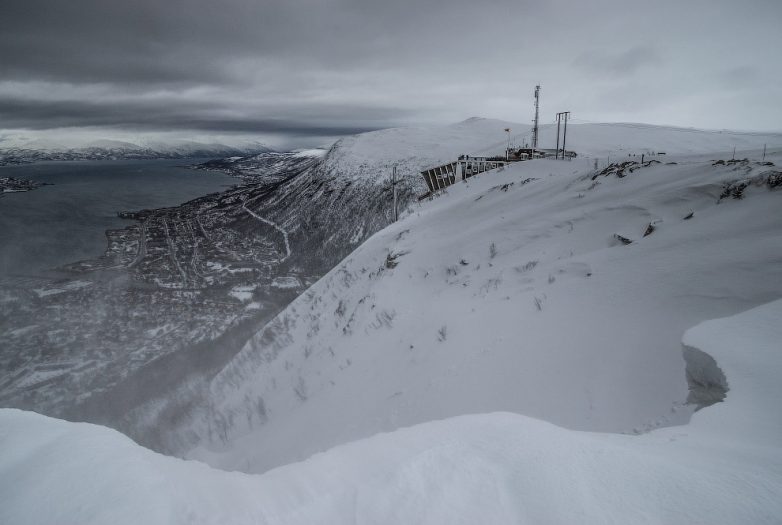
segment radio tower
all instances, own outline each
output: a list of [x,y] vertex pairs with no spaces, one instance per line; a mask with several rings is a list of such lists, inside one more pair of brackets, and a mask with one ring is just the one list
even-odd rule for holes
[[535,113],[534,124],[532,132],[532,146],[533,152],[538,146],[538,135],[539,113],[539,101],[540,85],[536,85],[534,94],[535,100]]

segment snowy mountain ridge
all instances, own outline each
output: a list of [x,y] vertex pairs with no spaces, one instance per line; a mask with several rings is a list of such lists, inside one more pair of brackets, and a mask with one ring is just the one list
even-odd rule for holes
[[[287,233],[292,254],[280,268],[274,270],[272,277],[283,279],[293,276],[323,275],[366,239],[389,223],[391,198],[389,176],[393,166],[397,166],[401,181],[399,186],[400,198],[403,207],[413,202],[415,197],[425,191],[423,180],[418,173],[421,167],[455,159],[460,154],[495,154],[501,152],[508,142],[504,127],[514,124],[486,119],[473,119],[455,125],[433,128],[399,128],[368,133],[339,140],[318,163],[294,176],[275,183],[273,191],[261,185],[258,189],[237,190],[236,195],[226,196],[217,208],[235,218],[245,235],[259,228],[259,222],[244,210],[245,205],[254,214],[272,222]],[[294,312],[285,312],[264,329],[249,346],[256,349],[251,361],[257,361],[266,346],[275,347],[290,339],[290,352],[301,353],[295,359],[285,358],[270,368],[267,385],[252,376],[259,363],[250,364],[245,371],[241,364],[254,350],[246,349],[213,380],[185,385],[183,390],[169,396],[161,403],[153,402],[134,410],[120,428],[148,446],[178,455],[197,454],[207,457],[215,451],[219,454],[233,445],[226,445],[246,434],[262,422],[266,439],[277,442],[287,451],[269,453],[273,460],[258,458],[254,466],[248,467],[242,452],[237,452],[234,458],[215,459],[215,464],[235,464],[256,471],[306,456],[311,453],[348,440],[366,436],[381,430],[390,430],[401,424],[412,424],[434,417],[462,413],[451,407],[445,413],[423,402],[417,408],[408,400],[403,401],[419,413],[397,409],[393,406],[405,397],[396,395],[388,404],[390,413],[367,418],[377,422],[351,430],[349,425],[330,424],[321,434],[324,438],[322,442],[314,441],[300,449],[294,440],[287,439],[285,426],[279,428],[280,436],[275,438],[276,418],[291,408],[291,414],[285,416],[285,420],[304,419],[308,409],[300,412],[301,398],[307,397],[306,406],[314,405],[311,381],[302,376],[304,388],[300,385],[297,370],[303,355],[316,353],[310,340],[323,328],[323,322],[317,327]],[[715,140],[715,134],[683,133],[680,138],[670,138],[665,129],[654,128],[654,134],[650,137],[647,130],[619,128],[613,129],[599,125],[600,135],[596,137],[582,131],[592,129],[589,124],[569,131],[569,141],[581,148],[582,156],[569,163],[559,163],[552,161],[524,164],[479,180],[488,185],[485,189],[512,183],[513,191],[495,191],[477,202],[482,205],[502,196],[510,198],[502,204],[514,209],[523,203],[532,217],[517,214],[515,220],[527,224],[521,231],[525,232],[538,230],[536,240],[552,237],[550,221],[560,224],[555,233],[569,232],[572,224],[597,222],[602,229],[612,223],[612,231],[605,231],[597,238],[572,235],[558,241],[570,244],[581,238],[571,249],[577,254],[577,248],[595,250],[605,247],[606,242],[617,242],[613,234],[628,238],[638,237],[638,231],[625,231],[626,213],[636,217],[633,221],[656,221],[645,203],[641,206],[624,206],[624,201],[634,199],[639,190],[626,177],[620,180],[626,183],[609,191],[594,189],[607,187],[600,181],[578,183],[575,179],[589,176],[595,158],[588,158],[590,151],[619,150],[614,144],[643,144],[644,148],[625,151],[620,161],[633,160],[629,153],[655,152],[674,142],[681,152],[700,151],[712,143],[712,152],[701,156],[688,155],[677,158],[673,152],[655,157],[663,162],[680,162],[664,168],[657,164],[641,169],[643,173],[667,170],[668,176],[682,179],[679,195],[660,195],[659,199],[688,200],[700,195],[701,205],[710,206],[717,200],[728,175],[717,178],[709,177],[712,172],[723,168],[711,166],[711,160],[718,158],[730,159],[734,140]],[[495,372],[504,378],[502,396],[498,393],[493,396],[459,394],[467,397],[463,406],[472,406],[472,411],[506,409],[546,418],[567,426],[599,430],[626,431],[641,431],[663,424],[670,424],[686,420],[688,411],[672,404],[683,402],[686,397],[686,387],[681,372],[681,358],[677,350],[680,334],[674,330],[664,331],[645,327],[656,334],[633,354],[640,368],[649,363],[649,371],[656,370],[662,373],[651,377],[666,378],[662,387],[648,379],[638,382],[625,376],[620,368],[612,368],[604,373],[594,368],[594,364],[584,365],[585,369],[592,370],[594,374],[563,385],[561,389],[577,400],[569,406],[560,395],[537,396],[535,387],[544,375],[537,374],[520,393],[514,385],[514,377],[506,376],[507,363],[499,360],[494,364],[500,371],[490,367],[481,370],[486,381],[492,383]],[[487,276],[485,286],[497,288],[514,274],[526,279],[546,273],[544,281],[548,280],[548,272],[561,283],[558,273],[561,269],[568,275],[583,275],[595,273],[579,261],[572,267],[543,269],[540,254],[523,252],[523,259],[505,270],[505,275]],[[280,155],[263,155],[254,158],[228,159],[224,166],[251,177],[264,172],[269,162],[275,163]],[[601,383],[600,378],[608,374],[617,376],[611,379],[623,385],[630,383],[633,397],[647,399],[642,410],[626,397],[616,397],[612,389]],[[547,189],[542,199],[527,197],[520,184],[530,178],[545,179]],[[469,231],[487,235],[469,220],[471,211],[463,218],[463,212],[441,211],[446,222],[453,220]],[[463,255],[452,254],[451,261],[441,260],[444,249],[432,256],[440,266],[440,272],[455,265],[457,273],[466,270],[460,263]],[[678,307],[683,313],[671,316],[670,323],[682,330],[686,329],[685,320],[695,323],[706,317],[693,317],[682,304]],[[315,315],[321,319],[334,318],[334,312],[348,309],[350,305],[339,307],[339,302],[330,300]],[[527,306],[535,307],[537,298],[543,308],[552,291],[534,287],[536,294],[525,299]],[[548,358],[545,368],[555,374],[557,364],[567,367],[567,353],[559,356],[554,351]],[[489,206],[481,211],[490,223],[504,223],[507,217]],[[754,151],[755,159],[761,152],[754,147],[761,146],[766,138],[750,136],[746,145]],[[532,333],[561,332],[557,326],[533,324]],[[315,344],[321,355],[331,354],[329,348],[344,344],[336,339],[334,343]],[[280,382],[289,385],[270,397],[260,391]],[[631,266],[620,265],[619,273],[632,289]],[[500,242],[497,238],[485,240],[479,257],[484,258],[492,241],[502,253]],[[729,173],[767,169],[759,166],[731,166]],[[721,309],[708,304],[709,312],[719,315],[735,312],[736,307]],[[670,350],[662,361],[651,357],[659,345]],[[601,206],[597,211],[591,210],[589,195],[601,195]],[[386,246],[374,256],[383,261],[390,251],[408,250]],[[374,260],[348,272],[352,276],[365,267],[371,272],[379,263]],[[384,325],[388,320],[383,315],[362,321],[370,325]],[[731,262],[717,257],[711,262],[722,264],[720,272],[726,272]],[[454,202],[452,197],[421,207],[421,213],[444,202]],[[642,191],[656,191],[653,178],[643,177],[650,183],[642,186]],[[558,252],[560,257],[572,257],[569,250],[561,254],[562,247],[539,248]],[[570,340],[558,342],[565,346],[573,346],[580,340],[574,336]],[[260,228],[277,242],[279,232]],[[632,334],[624,334],[625,345],[635,345]],[[314,295],[322,300],[323,293],[317,287],[305,296]],[[578,323],[584,333],[591,331],[585,319]],[[280,324],[295,327],[298,334],[294,336],[290,330],[280,328]],[[217,385],[237,384],[233,393]],[[524,185],[525,189],[542,187],[540,181]],[[583,191],[573,193],[567,189],[577,187],[583,183]],[[590,309],[586,295],[581,301],[584,310]],[[656,315],[657,309],[649,306],[647,315]],[[582,315],[580,309],[568,313],[577,318]],[[450,194],[464,191],[460,187],[448,190]],[[399,389],[385,391],[386,396],[393,396]],[[621,309],[616,313],[620,318],[629,314]],[[516,175],[501,183],[512,170]],[[690,208],[675,211],[685,216]],[[419,388],[423,388],[426,378],[421,376]],[[668,300],[662,293],[658,300],[664,303]],[[432,301],[431,296],[425,296],[419,301]],[[601,157],[599,162],[601,169],[606,163]],[[276,366],[283,366],[278,378]],[[552,339],[547,346],[558,347]],[[459,385],[451,383],[447,388],[454,389]],[[487,272],[485,263],[479,272]],[[338,287],[334,293],[346,293]],[[457,297],[454,302],[469,301]],[[437,332],[447,322],[435,327]],[[575,206],[570,212],[566,210],[571,204]],[[409,261],[410,257],[406,255],[400,259]],[[323,416],[314,415],[312,422]],[[388,315],[397,314],[388,308]],[[480,294],[491,295],[487,289]],[[454,326],[445,328],[453,333]],[[593,361],[582,355],[581,360]],[[245,382],[251,383],[244,392]],[[470,204],[464,210],[474,210]],[[471,257],[465,257],[466,262],[471,263]],[[426,368],[418,372],[425,376]],[[502,352],[511,351],[506,345]],[[454,239],[457,244],[466,241]],[[297,301],[306,301],[304,295]],[[430,366],[439,366],[435,360]],[[645,224],[634,228],[647,228]],[[750,301],[741,304],[758,304]],[[340,325],[333,319],[333,326]],[[352,364],[356,359],[348,357]],[[517,202],[516,195],[523,200]],[[356,302],[364,296],[354,298]]]
[[201,142],[189,140],[140,140],[136,142],[108,139],[93,140],[80,143],[63,143],[54,141],[12,136],[0,138],[0,165],[52,160],[99,160],[138,159],[220,157],[235,155],[243,156],[270,151],[268,147],[258,142],[240,141],[233,145],[210,142]]
[[[110,245],[104,258],[72,265],[80,285],[72,289],[56,282],[56,288],[68,293],[42,299],[25,293],[12,304],[20,305],[11,326],[37,326],[34,330],[0,332],[0,346],[12,373],[0,386],[0,397],[5,405],[31,409],[50,415],[111,425],[151,448],[172,452],[180,448],[163,446],[158,434],[168,434],[180,411],[193,404],[191,388],[194,376],[210,377],[217,356],[233,356],[252,332],[233,331],[238,323],[264,323],[376,231],[388,225],[391,216],[389,179],[393,157],[372,164],[355,161],[355,156],[368,157],[346,139],[330,160],[323,150],[235,156],[201,165],[240,176],[244,182],[238,187],[172,208],[125,214],[139,222],[109,233]],[[454,135],[453,130],[434,128],[418,134],[416,151],[424,151],[420,159],[411,154],[399,191],[401,205],[412,201],[422,186],[416,174],[420,163],[449,160],[469,144],[483,144],[484,128],[459,130],[459,141],[449,147],[444,134]],[[94,276],[107,266],[126,275],[135,291],[134,302],[128,305],[127,296]],[[107,302],[120,314],[129,309],[135,311],[131,330],[118,314],[109,324],[97,326],[89,320],[103,315]],[[67,344],[68,339],[40,336],[60,330],[77,330],[94,335],[81,347]],[[99,307],[73,316],[54,315],[53,304],[64,301]],[[58,377],[43,382],[39,373],[58,366]],[[187,309],[187,322],[180,323],[169,315]],[[195,294],[170,294],[170,289],[196,289]],[[214,347],[220,339],[219,350],[190,352],[193,348]],[[23,348],[29,359],[21,362],[13,357]],[[187,362],[187,368],[170,366],[172,359]],[[384,149],[405,151],[391,140]],[[149,385],[148,377],[166,377]],[[184,391],[173,396],[168,389]]]
[[[141,332],[114,344],[116,354],[97,344],[88,351],[106,357],[115,369],[124,373],[148,362],[151,369],[169,352],[176,352],[197,368],[195,356],[184,357],[193,334],[219,336],[234,320],[254,315],[273,316],[306,286],[330,270],[366,239],[389,223],[391,215],[390,173],[395,165],[399,170],[399,200],[403,209],[426,190],[419,169],[455,159],[459,154],[501,154],[508,141],[504,129],[511,126],[517,145],[528,126],[495,120],[475,118],[449,126],[384,130],[343,138],[327,152],[289,153],[269,152],[251,156],[235,155],[206,167],[243,175],[245,185],[180,207],[139,214],[143,223],[115,233],[107,258],[80,266],[86,269],[127,264],[132,279],[141,281],[139,296],[153,292],[160,310],[173,312],[166,290],[150,290],[147,283],[163,283],[167,288],[195,287],[201,291],[187,307],[198,314],[197,330],[186,331],[187,323],[160,341],[153,334],[169,332],[164,315],[156,315],[153,308],[139,324]],[[112,385],[117,377],[100,371],[102,361],[90,361],[97,375],[61,373],[57,382],[34,381],[36,370],[61,365],[52,358],[67,351],[52,337],[50,346],[40,347],[38,334],[63,328],[66,318],[50,320],[48,299],[31,298],[35,321],[20,320],[20,326],[39,324],[38,330],[6,333],[2,343],[8,348],[27,348],[37,358],[17,366],[1,392],[5,403],[53,415],[111,424],[152,448],[181,454],[205,438],[200,432],[182,441],[179,412],[210,398],[201,385],[194,388],[198,402],[191,400],[192,391],[164,399],[173,406],[163,410],[155,400],[137,409],[127,393],[150,392],[150,388],[139,388],[131,377],[116,394]],[[671,131],[665,128],[643,129],[584,124],[569,127],[567,144],[574,144],[581,156],[568,165],[574,170],[588,170],[595,163],[590,152],[639,146],[611,156],[613,160],[638,159],[627,154],[657,151],[673,143],[683,152],[704,150],[710,143],[713,151],[731,152],[735,141],[720,134]],[[111,300],[121,312],[124,298],[96,285],[70,290],[73,300],[90,304],[89,294]],[[751,135],[746,144],[756,159],[766,138]],[[77,348],[69,348],[70,366],[78,368],[83,360]],[[86,377],[107,388],[83,390],[79,383]],[[138,251],[145,243],[157,244],[161,238],[170,240],[156,250]],[[237,338],[236,348],[221,348],[220,355],[231,356],[242,344]],[[147,356],[127,367],[123,361],[139,353]],[[161,371],[173,388],[179,383],[170,371]],[[74,278],[96,283],[87,272]],[[553,146],[553,140],[541,138],[542,146]],[[245,310],[245,306],[263,306],[261,311]],[[620,426],[633,429],[637,420]],[[77,324],[82,329],[90,331],[89,325]],[[601,169],[607,159],[598,158]]]
[[[323,155],[269,154],[228,159],[208,167],[246,174],[245,185],[171,209],[145,212],[143,227],[125,233],[157,241],[166,257],[120,249],[107,263],[127,261],[169,284],[213,290],[199,279],[219,277],[211,253],[220,234],[219,251],[261,245],[252,283],[233,283],[219,304],[244,309],[243,300],[264,301],[271,319],[238,353],[231,348],[197,375],[201,355],[184,351],[174,359],[155,359],[115,392],[109,388],[88,400],[112,425],[157,450],[258,476],[230,473],[155,455],[102,428],[68,424],[9,410],[0,411],[3,473],[0,491],[13,505],[0,509],[0,521],[35,522],[38,510],[82,522],[148,518],[149,522],[187,520],[284,523],[362,521],[476,521],[480,515],[493,522],[649,519],[685,523],[703,515],[714,521],[772,521],[780,512],[770,495],[780,486],[779,418],[772,406],[778,395],[771,379],[780,362],[768,349],[780,337],[773,319],[782,293],[780,200],[782,149],[771,146],[763,163],[760,148],[774,137],[747,135],[734,160],[735,135],[600,125],[569,126],[568,145],[580,153],[572,162],[543,159],[483,174],[420,203],[413,198],[424,189],[419,169],[460,155],[500,154],[508,141],[503,127],[524,127],[499,121],[473,119],[447,127],[384,130],[342,139]],[[390,226],[389,173],[398,166],[403,218]],[[155,369],[156,363],[187,363],[191,376],[176,378],[176,369]],[[55,449],[80,461],[41,466]],[[126,402],[140,385],[157,392],[137,405]],[[275,289],[291,295],[322,276],[290,304]],[[54,495],[50,507],[34,507],[42,493]],[[727,316],[694,333],[686,330],[707,320]],[[694,407],[726,399],[693,415]],[[32,397],[32,388],[9,394]],[[233,272],[243,261],[229,257]]]
[[[226,468],[259,472],[275,461],[341,443],[327,452],[254,476],[153,454],[112,430],[8,409],[0,410],[2,522],[39,523],[56,514],[62,523],[222,523],[383,523],[662,522],[775,523],[782,511],[777,495],[782,489],[781,420],[778,411],[782,358],[779,353],[781,302],[778,213],[782,175],[775,167],[754,161],[722,162],[691,156],[666,164],[633,165],[596,172],[573,171],[574,162],[533,161],[462,183],[374,236],[275,319],[213,382],[215,441],[200,456]],[[640,436],[576,431],[521,414],[496,411],[521,402],[523,413],[543,407],[542,419],[574,416],[584,424],[607,408],[625,412],[615,398],[627,398],[630,410],[644,409],[644,398],[664,386],[686,396],[685,367],[692,402],[704,407],[685,424],[653,430]],[[350,436],[396,429],[344,445]],[[492,413],[430,419],[478,411],[483,401]],[[730,317],[701,322],[719,312],[732,312]],[[427,422],[401,429],[417,417]]]
[[[584,171],[574,162],[544,160],[522,163],[457,184],[432,202],[416,207],[406,218],[378,233],[282,312],[211,382],[207,409],[182,433],[205,440],[191,453],[216,465],[259,472],[343,442],[421,422],[460,414],[506,410],[585,430],[635,432],[686,421],[690,412],[684,404],[687,390],[679,342],[685,329],[707,318],[730,314],[782,295],[779,255],[768,246],[779,246],[779,188],[767,189],[774,168],[754,161],[715,164],[708,155],[683,157],[634,167],[627,173]],[[743,199],[723,197],[727,189],[750,179]]]

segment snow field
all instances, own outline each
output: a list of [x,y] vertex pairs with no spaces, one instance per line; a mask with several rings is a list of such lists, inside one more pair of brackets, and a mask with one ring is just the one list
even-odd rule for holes
[[349,523],[777,523],[782,510],[779,494],[782,489],[782,420],[777,409],[782,390],[777,379],[782,371],[779,318],[782,313],[782,299],[729,318],[702,323],[685,334],[684,343],[714,357],[731,386],[726,401],[699,411],[686,426],[661,429],[639,436],[573,431],[517,414],[499,413],[457,417],[423,424],[341,446],[301,462],[256,475],[220,471],[196,462],[174,459],[145,450],[117,432],[97,425],[71,423],[13,409],[0,409],[0,499],[0,522],[17,524],[49,523],[54,515],[59,523],[260,523],[264,524]]
[[[626,153],[668,149],[661,163],[603,177],[588,169],[592,161],[532,161],[480,175],[408,210],[400,221],[377,233],[276,317],[210,383],[205,405],[193,405],[176,431],[194,446],[182,454],[212,465],[160,456],[103,427],[65,422],[14,410],[0,411],[0,523],[14,523],[118,523],[590,523],[775,523],[782,517],[782,419],[779,415],[782,272],[780,192],[762,181],[777,168],[752,161],[715,165],[714,159],[728,159],[737,140],[751,150],[774,138],[658,128],[569,126],[568,144],[590,158],[621,150],[622,160],[640,160]],[[324,173],[366,179],[380,185],[393,163],[415,188],[417,169],[465,154],[493,153],[505,145],[504,122],[472,119],[436,132],[429,129],[384,130],[341,140],[324,159]],[[689,404],[687,374],[701,399],[728,394],[724,401],[695,412]],[[780,150],[771,148],[767,160],[782,164]],[[484,136],[486,147],[474,149],[476,135]]]
[[[652,164],[620,179],[572,169],[574,163],[544,160],[525,163],[457,185],[372,238],[292,304],[248,343],[243,351],[211,382],[211,419],[195,415],[186,430],[204,439],[186,455],[223,468],[261,472],[346,442],[430,420],[466,414],[505,411],[524,414],[573,429],[633,433],[687,422],[690,412],[680,337],[686,329],[706,319],[728,315],[782,296],[782,271],[776,246],[782,246],[778,190],[752,186],[744,199],[718,199],[726,182],[745,175],[697,156],[679,158],[676,165]],[[626,247],[614,239],[618,233],[635,241]],[[642,237],[651,222],[657,228],[650,236]]]

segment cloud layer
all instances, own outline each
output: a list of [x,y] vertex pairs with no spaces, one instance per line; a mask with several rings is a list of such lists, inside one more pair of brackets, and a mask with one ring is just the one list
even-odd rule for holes
[[782,18],[782,5],[776,0],[698,0],[647,2],[636,0],[552,0],[429,1],[319,0],[189,0],[120,2],[115,0],[4,0],[0,22],[0,129],[101,128],[146,131],[237,133],[278,137],[280,141],[310,143],[347,133],[396,125],[446,122],[479,115],[527,122],[531,117],[531,93],[536,82],[543,85],[543,119],[550,120],[556,110],[570,109],[574,117],[589,120],[625,120],[710,127],[768,130],[782,128],[782,85],[776,56],[782,44],[778,23]]

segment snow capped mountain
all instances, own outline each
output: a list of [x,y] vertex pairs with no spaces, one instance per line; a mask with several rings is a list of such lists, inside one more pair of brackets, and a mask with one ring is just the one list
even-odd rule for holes
[[[502,155],[509,137],[518,145],[529,128],[518,124],[475,118],[446,127],[389,129],[341,139],[327,151],[238,155],[203,165],[243,176],[243,185],[172,208],[131,214],[140,223],[111,233],[106,257],[72,266],[75,283],[58,282],[62,305],[67,293],[120,319],[131,289],[139,306],[119,348],[85,336],[84,357],[65,363],[79,372],[46,376],[61,348],[43,347],[2,383],[3,403],[76,419],[105,422],[156,450],[262,476],[228,473],[156,455],[107,430],[3,409],[0,414],[0,464],[1,484],[0,521],[35,522],[38,510],[89,522],[145,517],[151,523],[194,516],[206,521],[341,522],[358,515],[365,521],[476,521],[480,515],[491,521],[559,521],[620,519],[687,522],[693,519],[771,521],[780,512],[770,495],[780,488],[779,419],[773,407],[778,356],[767,350],[780,335],[773,322],[779,302],[687,331],[705,320],[732,315],[782,297],[780,198],[782,190],[782,137],[632,125],[569,124],[568,147],[580,155],[570,162],[541,159],[482,174],[419,203],[415,198],[426,190],[419,170],[467,155]],[[41,294],[24,307],[35,316],[35,329],[15,331],[12,348],[39,343],[35,330],[56,334],[60,317]],[[390,172],[397,166],[402,219],[391,225]],[[80,461],[42,466],[53,447]],[[119,280],[121,293],[91,275],[108,267]],[[163,315],[187,307],[190,324],[177,325]],[[56,495],[50,507],[34,507],[41,498],[32,486]],[[103,151],[128,151],[127,143],[103,142]],[[542,146],[554,146],[550,127],[542,128]],[[254,322],[264,326],[246,343],[243,335]],[[124,490],[141,481],[153,489]],[[759,162],[763,145],[770,145],[766,162]],[[280,467],[336,447],[303,463]],[[239,319],[244,331],[230,332]]]
[[[110,250],[103,259],[73,266],[80,285],[68,292],[78,304],[98,304],[101,310],[74,320],[53,314],[48,299],[31,298],[20,311],[31,312],[18,326],[37,325],[38,329],[0,335],[5,348],[36,348],[34,359],[20,364],[0,391],[6,405],[34,409],[47,414],[109,424],[154,449],[183,455],[196,446],[220,450],[220,435],[240,436],[247,432],[235,418],[245,408],[231,405],[228,391],[213,397],[212,377],[222,369],[221,378],[231,377],[231,359],[242,347],[252,323],[261,326],[287,306],[294,297],[334,267],[373,234],[389,225],[391,214],[390,172],[397,166],[401,209],[427,190],[418,170],[455,159],[460,155],[501,155],[507,143],[506,127],[520,134],[525,128],[519,124],[475,118],[451,126],[384,130],[343,138],[325,153],[270,153],[232,157],[204,165],[243,176],[243,186],[170,209],[146,211],[137,216],[140,223],[111,233]],[[660,417],[683,393],[677,335],[668,333],[666,342],[650,339],[673,352],[651,364],[677,379],[675,384],[648,384],[629,377],[614,379],[638,384],[632,396],[649,398],[641,408],[601,386],[599,370],[561,387],[577,400],[567,407],[559,396],[533,402],[534,380],[519,393],[515,376],[504,379],[504,407],[580,428],[628,431],[686,419],[686,415]],[[580,157],[564,165],[549,161],[521,166],[541,170],[511,181],[517,189],[526,178],[561,180],[584,175],[595,163],[590,156],[622,144],[644,145],[635,151],[627,150],[619,160],[637,159],[630,153],[657,152],[675,142],[682,152],[697,151],[713,139],[715,151],[727,147],[721,158],[731,158],[733,140],[719,141],[720,134],[684,132],[665,128],[584,125],[568,126],[568,144],[574,143]],[[47,338],[46,348],[40,348],[38,333],[77,328],[93,334],[89,319],[100,318],[107,302],[116,310],[117,331],[124,337],[109,347],[102,336],[89,337],[83,352],[99,359],[68,361],[79,374],[61,373],[53,380],[39,381],[35,371],[63,365],[52,356],[63,355],[60,338]],[[402,411],[398,421],[382,415],[376,424],[345,432],[345,440],[461,411],[440,412],[422,402],[419,415]],[[535,221],[519,216],[516,220],[535,225],[538,218],[565,207],[560,201],[547,201],[562,190],[554,187],[532,207]],[[291,459],[342,441],[339,434],[289,450]],[[509,275],[525,273],[514,269],[543,260],[541,254],[524,252],[504,276],[486,276],[507,282]],[[477,395],[463,401],[472,411],[497,409],[494,398]],[[90,273],[110,266],[123,285],[112,287]],[[473,220],[460,211],[446,221],[480,233]],[[628,193],[608,194],[606,208],[624,206]],[[186,307],[192,323],[175,323],[170,314]],[[461,258],[443,260],[436,263],[462,271]],[[616,223],[614,234],[631,239],[637,234]],[[134,311],[133,329],[123,326],[121,312]],[[125,274],[132,284],[136,303],[127,304]],[[596,213],[618,223],[627,219],[599,208]],[[749,135],[747,146],[761,146],[769,137]],[[487,251],[492,241],[501,254],[500,238],[485,239],[479,251]],[[252,391],[252,395],[273,407],[276,397]],[[537,295],[526,302],[544,301],[552,292],[535,288]],[[172,296],[171,289],[195,289],[198,293]],[[340,308],[338,301],[319,314],[325,318]],[[264,332],[270,339],[279,331],[275,321]],[[714,154],[684,161],[705,163],[718,155]],[[146,377],[166,377],[150,389]],[[579,222],[583,219],[563,213],[563,221]],[[177,360],[187,361],[187,369],[169,366]],[[670,162],[675,154],[671,152],[656,158]],[[585,244],[595,250],[605,238]],[[485,368],[483,377],[493,377],[494,369]],[[559,253],[560,248],[544,246],[540,249]],[[583,317],[581,310],[568,313],[577,319]],[[554,352],[546,366],[555,368]],[[590,403],[597,408],[587,412],[582,407]],[[597,138],[589,134],[594,128],[602,133]],[[506,206],[519,206],[515,196]],[[285,372],[278,382],[291,380]],[[205,354],[202,348],[220,347]],[[286,460],[282,454],[272,465]],[[232,332],[241,321],[243,330]],[[62,282],[57,288],[71,290]],[[607,160],[598,158],[601,169]]]
[[[15,326],[37,325],[35,330],[0,333],[0,347],[9,349],[2,357],[15,366],[9,380],[0,384],[0,398],[6,406],[34,409],[50,415],[103,423],[119,428],[146,446],[168,451],[181,451],[180,437],[170,432],[180,413],[203,394],[199,384],[239,350],[248,337],[247,326],[269,320],[307,286],[326,273],[374,232],[388,225],[391,215],[389,177],[395,156],[407,155],[406,164],[400,166],[400,176],[407,176],[398,189],[403,204],[424,191],[416,173],[422,164],[449,160],[470,144],[501,138],[504,132],[491,123],[484,127],[389,131],[346,139],[326,153],[268,153],[207,163],[206,168],[224,170],[242,176],[244,185],[173,208],[124,215],[139,221],[123,230],[109,232],[110,244],[105,257],[68,267],[83,285],[72,289],[59,282],[54,288],[69,291],[69,296],[57,295],[58,299],[88,306],[75,318],[55,314],[49,300],[16,295],[14,312],[19,314]],[[81,351],[98,359],[81,359],[79,354],[65,364],[80,373],[67,373],[55,356],[77,352],[62,338],[47,338],[43,348],[38,334],[74,329],[91,335]],[[122,339],[107,341],[91,319],[102,318],[109,302],[113,311],[110,333],[122,333]],[[109,267],[122,284],[115,286],[101,278],[101,271]],[[30,348],[28,361],[15,361],[10,349]],[[59,375],[44,382],[37,370],[45,370],[58,366]],[[189,322],[181,324],[169,316],[186,308]],[[387,149],[386,155],[372,162],[372,151]],[[146,377],[166,377],[151,389]],[[134,291],[130,303],[124,291],[129,280]],[[169,365],[178,359],[188,362],[187,369]],[[198,290],[191,294],[171,294],[172,289]],[[396,141],[410,132],[417,135],[401,144]],[[418,143],[414,152],[405,153],[409,143]],[[496,135],[483,136],[491,128]],[[201,349],[219,347],[208,353]]]
[[105,139],[89,140],[52,140],[13,135],[0,137],[0,165],[9,164],[16,164],[46,160],[94,160],[217,157],[233,155],[246,155],[269,151],[269,148],[257,142],[242,140],[230,145],[219,143],[184,140],[149,140],[141,137],[135,142],[124,140]]
[[[749,152],[757,153],[764,145],[775,146],[782,144],[782,133],[769,133],[739,132],[727,130],[709,130],[631,123],[569,123],[567,127],[567,150],[573,149],[583,156],[604,158],[610,155],[612,159],[624,157],[629,153],[646,154],[660,152],[679,154],[689,153],[726,152],[731,151],[735,147],[738,155],[744,156]],[[554,148],[556,143],[556,124],[541,125],[540,135],[543,147]]]
[[448,189],[444,195],[413,208],[403,220],[380,231],[278,315],[209,384],[202,408],[192,408],[179,434],[198,443],[189,455],[221,467],[260,472],[345,442],[421,422],[468,413],[510,411],[585,430],[635,433],[688,421],[687,390],[680,341],[685,329],[709,318],[732,314],[782,295],[782,272],[774,246],[780,245],[779,170],[757,161],[713,162],[723,154],[665,157],[665,162],[631,163],[601,171],[587,170],[578,162],[532,161],[485,174]]
[[[40,523],[55,515],[64,523],[297,523],[487,523],[656,522],[775,523],[782,511],[777,495],[782,489],[782,420],[778,414],[782,301],[781,224],[782,173],[776,166],[752,160],[731,161],[714,154],[680,156],[642,165],[634,161],[600,170],[579,169],[577,162],[537,160],[477,176],[426,202],[375,235],[277,316],[208,386],[209,406],[192,406],[182,433],[200,436],[200,445],[189,454],[224,468],[256,472],[340,445],[322,454],[256,475],[221,471],[199,463],[160,456],[107,429],[6,409],[0,411],[0,522]],[[578,431],[583,429],[639,433],[643,435]],[[776,149],[770,161],[782,162],[782,150]]]
[[[188,234],[180,242],[194,244],[189,232],[195,230],[196,244],[212,245],[215,239],[230,239],[231,250],[244,253],[247,245],[263,245],[262,273],[251,267],[246,275],[254,280],[235,284],[256,289],[256,295],[263,298],[262,309],[255,315],[267,320],[283,308],[308,284],[320,278],[367,238],[390,223],[391,211],[390,174],[394,164],[398,164],[401,181],[398,188],[401,205],[413,201],[426,187],[416,174],[422,165],[450,160],[471,144],[502,139],[504,132],[491,122],[484,127],[387,130],[343,139],[313,163],[311,155],[270,153],[207,163],[206,168],[224,170],[242,176],[246,185],[225,193],[198,207],[198,220],[205,225],[219,225],[219,230],[202,239],[199,230],[189,228],[192,212],[179,212],[182,228],[169,227],[154,237],[181,230]],[[217,371],[205,370],[201,378],[173,379],[166,382],[170,390],[137,406],[128,406],[128,396],[120,392],[94,396],[88,408],[77,406],[68,412],[68,416],[109,423],[156,450],[179,453],[191,446],[193,440],[179,432],[180,413],[207,402],[206,378]],[[229,309],[210,307],[211,323],[228,327],[235,314]],[[207,274],[215,264],[226,265],[226,261],[204,261],[204,267],[177,286],[192,286],[192,279],[203,281],[198,274]],[[183,251],[183,268],[190,268],[193,255],[203,259],[205,247]],[[176,281],[178,273],[167,267],[159,279]],[[212,291],[207,297],[222,293],[220,284],[200,283]],[[187,359],[192,367],[200,360],[194,356]],[[413,152],[407,151],[407,144],[417,144]],[[125,386],[134,392],[148,389]],[[372,153],[386,151],[375,160]],[[107,407],[119,406],[108,414]],[[483,136],[491,129],[495,135]],[[241,344],[229,352],[237,353]],[[158,276],[144,277],[148,282]],[[227,246],[221,242],[223,252]]]

